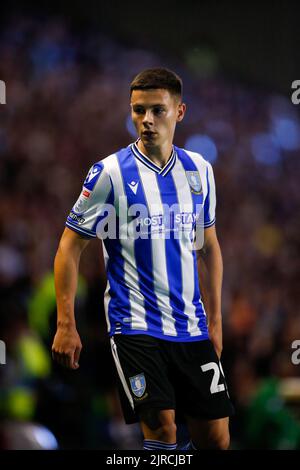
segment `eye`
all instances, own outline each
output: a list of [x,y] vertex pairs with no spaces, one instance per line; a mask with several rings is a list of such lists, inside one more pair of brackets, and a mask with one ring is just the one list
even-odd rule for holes
[[160,115],[164,112],[164,108],[163,108],[159,106],[153,108],[153,113],[156,115]]
[[143,108],[139,106],[140,107],[134,107],[133,110],[136,114],[143,114],[144,112],[144,108]]

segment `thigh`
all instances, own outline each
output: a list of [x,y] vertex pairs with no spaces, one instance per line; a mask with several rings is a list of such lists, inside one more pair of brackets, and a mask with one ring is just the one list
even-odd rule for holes
[[111,340],[112,352],[119,378],[119,388],[121,403],[125,420],[128,424],[139,420],[139,414],[147,409],[166,410],[175,408],[175,393],[172,385],[168,378],[168,367],[165,356],[161,350],[159,341],[154,338],[147,335],[115,335]]
[[193,418],[194,417],[205,420],[216,420],[227,417],[232,415],[234,411],[228,393],[226,382],[221,364],[210,340],[203,340],[203,341],[180,343],[175,349],[175,356],[173,360],[175,364],[175,372],[174,376],[176,392],[177,406],[179,411]]

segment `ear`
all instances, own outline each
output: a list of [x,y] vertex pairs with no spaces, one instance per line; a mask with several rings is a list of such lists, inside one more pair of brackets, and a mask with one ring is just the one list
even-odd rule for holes
[[177,114],[177,118],[176,121],[179,122],[183,120],[185,114],[186,108],[186,104],[184,103],[180,103],[178,106]]

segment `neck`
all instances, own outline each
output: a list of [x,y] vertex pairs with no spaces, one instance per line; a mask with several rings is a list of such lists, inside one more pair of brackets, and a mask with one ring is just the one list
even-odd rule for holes
[[157,147],[149,146],[149,147],[144,145],[141,139],[140,139],[137,144],[142,153],[144,154],[156,164],[162,167],[165,166],[171,155],[173,146],[172,147],[172,143],[167,143],[161,146]]

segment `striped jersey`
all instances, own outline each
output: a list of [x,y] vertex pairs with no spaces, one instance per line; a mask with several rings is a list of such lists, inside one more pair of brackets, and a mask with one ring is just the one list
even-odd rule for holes
[[172,154],[162,169],[139,150],[137,141],[96,163],[91,167],[83,184],[82,190],[66,221],[66,226],[84,237],[102,239],[107,276],[107,284],[104,301],[105,311],[109,335],[122,334],[145,334],[172,341],[196,341],[208,338],[206,315],[200,292],[195,248],[201,248],[204,229],[215,224],[215,210],[216,202],[214,177],[211,165],[199,154],[173,146]]

